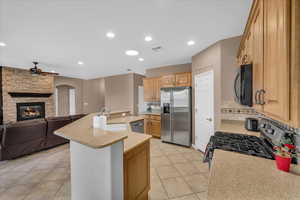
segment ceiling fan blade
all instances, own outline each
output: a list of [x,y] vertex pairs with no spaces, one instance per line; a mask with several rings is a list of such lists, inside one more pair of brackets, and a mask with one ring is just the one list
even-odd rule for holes
[[40,74],[46,76],[47,75],[58,76],[59,74],[60,73],[46,72],[40,72]]

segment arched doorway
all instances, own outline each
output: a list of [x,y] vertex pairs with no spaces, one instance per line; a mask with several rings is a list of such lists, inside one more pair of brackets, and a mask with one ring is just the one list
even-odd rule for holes
[[58,85],[60,86],[56,86],[55,93],[56,116],[61,116],[74,115],[76,112],[76,100],[75,98],[76,94],[76,90],[73,86],[67,85]]

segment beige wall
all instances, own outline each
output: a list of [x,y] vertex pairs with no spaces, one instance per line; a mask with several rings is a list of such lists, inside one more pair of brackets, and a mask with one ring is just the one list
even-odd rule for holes
[[121,111],[126,110],[133,111],[133,99],[132,101],[133,91],[130,89],[133,84],[132,74],[125,74],[123,75],[119,75],[115,76],[105,77],[105,107],[111,111]]
[[96,78],[98,79],[84,80],[83,83],[83,112],[85,113],[89,113],[93,112],[100,111],[101,108],[105,106],[105,82],[104,78]]
[[134,114],[136,114],[138,110],[138,85],[142,85],[142,80],[144,76],[138,74],[130,73],[132,74],[117,75],[115,76],[105,77],[105,107],[109,109],[111,111],[129,111]]
[[[54,79],[54,85],[55,87],[62,86],[69,86],[74,88],[75,90],[75,98],[76,114],[80,114],[83,113],[83,80],[81,79],[66,77],[60,76],[56,76]],[[59,112],[60,114],[60,111]]]
[[155,68],[147,69],[145,75],[147,77],[156,77],[160,76],[167,75],[174,73],[185,72],[191,72],[192,70],[192,64],[190,63],[186,63],[188,64],[184,64],[172,65],[159,67]]
[[241,107],[239,105],[235,103],[234,98],[234,92],[233,88],[234,84],[234,80],[239,68],[238,65],[236,61],[236,57],[239,46],[241,40],[241,36],[238,36],[220,41],[221,47],[221,71],[222,77],[221,82],[221,86],[222,104],[226,104],[229,103],[233,105]]
[[7,92],[21,92],[44,93],[54,93],[53,76],[32,76],[30,72],[26,70],[19,69],[7,67],[3,67],[2,72],[3,101],[3,119],[4,123],[13,122],[17,121],[16,111],[17,113],[16,107],[16,103],[31,102],[45,102],[46,117],[51,117],[55,115],[54,99],[54,95],[52,95],[48,98],[12,98]]
[[194,79],[196,75],[200,73],[205,71],[212,70],[214,73],[214,120],[215,118],[214,126],[216,130],[219,127],[221,122],[221,108],[223,103],[229,101],[234,103],[233,87],[233,83],[238,67],[237,69],[236,59],[237,51],[241,37],[235,37],[222,40],[216,43],[192,57],[193,88],[193,141],[194,143],[195,129],[195,115],[194,111],[195,105],[195,99],[194,92],[195,94],[194,86],[195,84]]

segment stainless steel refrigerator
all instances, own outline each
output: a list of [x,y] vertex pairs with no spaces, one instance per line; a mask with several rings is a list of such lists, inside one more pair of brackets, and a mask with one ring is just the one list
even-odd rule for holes
[[181,145],[186,146],[191,146],[192,121],[191,88],[189,87],[176,87],[174,88],[161,88],[161,137],[163,142],[167,142]]

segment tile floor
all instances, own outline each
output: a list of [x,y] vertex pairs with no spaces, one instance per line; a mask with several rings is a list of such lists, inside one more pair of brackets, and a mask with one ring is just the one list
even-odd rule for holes
[[[44,151],[20,158],[15,160],[0,162],[0,200],[70,200],[70,180],[69,145],[63,145],[50,150]],[[167,199],[178,200],[206,200],[208,180],[208,165],[202,163],[202,153],[196,151],[192,149],[177,146],[160,142],[158,139],[152,139],[151,142],[151,189],[149,196],[149,200],[163,200]]]

